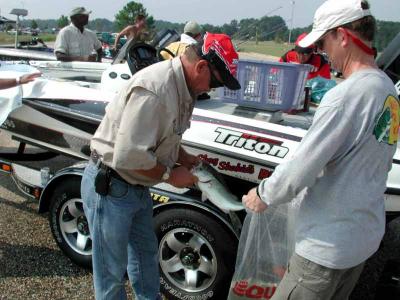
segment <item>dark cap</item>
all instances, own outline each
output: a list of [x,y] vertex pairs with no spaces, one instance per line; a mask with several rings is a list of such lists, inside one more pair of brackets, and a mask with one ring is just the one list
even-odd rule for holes
[[197,46],[197,50],[200,57],[206,60],[214,66],[220,75],[223,83],[226,87],[232,90],[237,90],[241,88],[241,87],[236,77],[238,61],[238,54],[235,49],[229,36],[225,34],[215,34],[207,32],[205,33],[203,40],[204,41]]

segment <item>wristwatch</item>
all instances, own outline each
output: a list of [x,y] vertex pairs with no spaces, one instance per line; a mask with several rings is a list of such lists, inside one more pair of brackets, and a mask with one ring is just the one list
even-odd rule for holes
[[166,169],[161,178],[163,180],[161,181],[166,181],[170,178],[171,168],[167,166]]

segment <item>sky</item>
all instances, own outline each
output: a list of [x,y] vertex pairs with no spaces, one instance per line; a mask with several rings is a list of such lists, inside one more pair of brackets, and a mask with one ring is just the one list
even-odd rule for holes
[[[245,18],[259,18],[266,15],[279,15],[284,19],[289,27],[304,27],[312,24],[314,12],[325,0],[203,0],[138,0],[146,9],[148,14],[153,16],[157,20],[163,20],[172,22],[183,23],[190,20],[194,20],[201,24],[221,25],[234,19],[239,20]],[[0,15],[15,20],[17,16],[9,15],[12,8],[23,8],[29,10],[26,19],[57,19],[62,15],[68,15],[72,8],[82,6],[91,11],[90,19],[101,18],[106,18],[113,21],[116,13],[130,1],[124,0],[13,0],[0,0]],[[393,21],[400,21],[400,0],[369,0],[373,14],[378,20]]]

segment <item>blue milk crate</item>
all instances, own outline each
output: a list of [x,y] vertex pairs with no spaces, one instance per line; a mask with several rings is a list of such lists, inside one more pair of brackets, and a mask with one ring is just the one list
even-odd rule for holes
[[266,110],[276,111],[277,110],[288,111],[292,109],[299,109],[304,100],[304,91],[306,79],[311,67],[310,65],[250,60],[239,60],[237,77],[242,89],[236,91],[232,91],[225,87],[218,89],[218,97],[225,102],[232,102],[242,106]]

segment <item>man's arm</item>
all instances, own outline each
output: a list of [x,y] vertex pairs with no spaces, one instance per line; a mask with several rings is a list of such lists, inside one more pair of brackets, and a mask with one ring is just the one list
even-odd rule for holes
[[[183,166],[178,166],[180,167],[173,168],[170,172],[169,178],[165,182],[174,186],[180,188],[191,186],[198,181],[197,177],[192,174],[187,168]],[[148,178],[150,178],[156,181],[161,181],[163,174],[167,171],[167,167],[159,163],[154,167],[147,170],[134,170],[139,174]]]
[[255,212],[260,212],[266,209],[270,205],[288,202],[295,198],[304,188],[313,186],[318,176],[330,160],[339,154],[336,153],[346,139],[352,125],[349,117],[345,116],[340,108],[334,107],[320,107],[317,111],[313,124],[302,141],[292,159],[285,163],[280,164],[269,178],[263,180],[258,187],[251,189],[248,193],[242,197],[242,201],[246,207]]
[[114,48],[117,49],[118,47],[121,36],[128,35],[132,29],[130,29],[134,26],[130,25],[126,27],[123,30],[117,34],[114,44]]
[[97,62],[101,62],[102,61],[102,57],[103,53],[101,46],[100,48],[96,50],[97,54]]
[[[77,61],[93,62],[96,61],[96,55],[80,56],[69,56],[64,53],[56,51],[55,53],[56,55],[57,60],[66,62]],[[101,47],[100,50],[101,52]],[[101,55],[100,58],[101,60]]]
[[181,146],[180,145],[179,155],[177,163],[185,167],[190,170],[194,167],[199,164],[201,160],[200,159],[199,157],[190,154]]
[[16,78],[6,79],[0,79],[0,89],[5,89],[14,87],[20,84],[25,84],[32,81],[36,78],[42,75],[42,73],[38,72],[36,73],[26,74],[21,76],[21,77],[14,79]]
[[340,107],[332,107],[327,106],[321,107],[317,110],[313,124],[303,139],[291,160],[278,166],[270,178],[263,180],[258,187],[258,192],[261,199],[268,205],[288,202],[295,198],[304,188],[313,186],[318,176],[327,164],[338,155],[338,151],[346,140],[352,126],[351,119],[345,115]]

